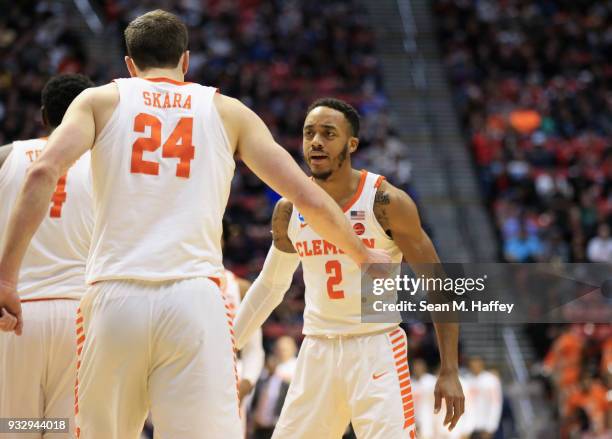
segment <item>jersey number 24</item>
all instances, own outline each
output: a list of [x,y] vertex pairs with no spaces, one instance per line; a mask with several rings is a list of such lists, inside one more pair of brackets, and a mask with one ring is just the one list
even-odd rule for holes
[[[150,137],[140,137],[133,143],[131,162],[131,172],[152,175],[159,175],[159,163],[153,161],[143,160],[143,151],[156,151],[161,145],[161,139],[162,123],[156,116],[145,113],[139,113],[134,119],[134,132],[144,133],[146,127],[150,127]],[[174,129],[163,145],[162,152],[162,158],[178,158],[179,162],[176,168],[176,177],[189,178],[190,174],[190,164],[195,154],[195,149],[192,143],[193,117],[181,117]]]

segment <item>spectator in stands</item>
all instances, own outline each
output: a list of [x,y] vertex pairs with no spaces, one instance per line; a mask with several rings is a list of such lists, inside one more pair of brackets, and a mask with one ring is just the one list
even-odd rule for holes
[[271,437],[282,408],[289,386],[295,372],[297,347],[293,338],[284,335],[275,342],[274,356],[267,357],[266,370],[257,384],[253,401],[254,439],[267,439]]
[[529,235],[524,227],[521,227],[518,236],[511,238],[506,242],[505,249],[505,257],[508,262],[533,262],[537,261],[543,252],[543,247],[537,235]]
[[603,223],[598,226],[597,235],[590,240],[587,246],[587,256],[590,262],[603,262],[612,263],[612,238],[610,235],[610,228],[608,224]]

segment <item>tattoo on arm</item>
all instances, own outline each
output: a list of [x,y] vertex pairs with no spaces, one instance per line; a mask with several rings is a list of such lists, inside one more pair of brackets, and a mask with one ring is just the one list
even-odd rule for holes
[[382,186],[376,191],[375,197],[373,210],[374,210],[375,217],[381,226],[388,236],[392,238],[392,230],[391,232],[389,221],[386,210],[387,207],[391,202],[389,194]]
[[277,249],[287,253],[294,253],[296,252],[291,241],[288,236],[288,228],[293,209],[292,203],[282,198],[276,205],[272,217],[272,230],[274,245]]

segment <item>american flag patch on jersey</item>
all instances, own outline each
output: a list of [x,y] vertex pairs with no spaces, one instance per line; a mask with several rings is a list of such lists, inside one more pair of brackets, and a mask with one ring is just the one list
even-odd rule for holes
[[365,220],[365,211],[361,210],[351,210],[350,213],[350,219],[353,220]]

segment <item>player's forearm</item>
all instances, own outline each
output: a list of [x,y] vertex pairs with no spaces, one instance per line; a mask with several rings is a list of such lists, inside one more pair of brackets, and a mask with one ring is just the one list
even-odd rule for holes
[[254,386],[262,372],[265,359],[265,353],[262,344],[262,333],[261,329],[257,329],[254,333],[248,340],[248,341],[241,351],[242,368],[241,379],[246,379]]
[[458,347],[459,325],[458,323],[434,323],[436,332],[441,362],[440,371],[441,373],[458,371]]
[[13,208],[6,231],[6,238],[0,254],[0,278],[5,281],[17,283],[20,266],[31,239],[48,211],[50,200],[59,176],[56,168],[42,164],[35,164],[29,170],[23,187]]
[[366,247],[353,231],[347,218],[334,200],[322,189],[312,183],[308,190],[296,199],[292,200],[297,209],[304,217],[309,226],[317,233],[326,240],[334,244],[341,249],[358,264],[365,262],[367,255]]
[[299,256],[295,253],[287,253],[276,249],[273,244],[269,251],[260,274],[250,287],[240,305],[234,324],[237,349],[241,349],[265,321],[282,300],[292,281],[293,275],[299,264]]

